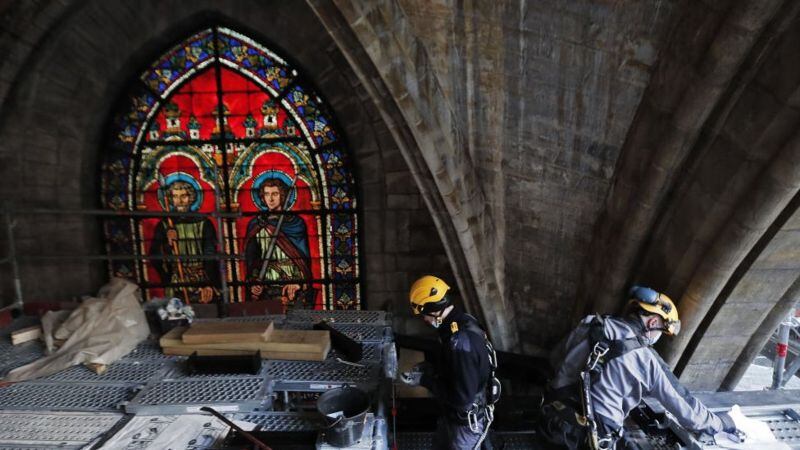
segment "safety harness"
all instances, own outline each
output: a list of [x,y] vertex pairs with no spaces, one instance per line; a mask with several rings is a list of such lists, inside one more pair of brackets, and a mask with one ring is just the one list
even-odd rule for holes
[[496,378],[495,373],[498,367],[496,352],[486,332],[472,316],[466,315],[470,318],[464,324],[465,330],[483,336],[487,352],[490,371],[489,376],[484,392],[479,393],[466,415],[466,419],[471,431],[475,433],[479,432],[479,421],[481,412],[485,415],[487,421],[482,434],[474,449],[475,450],[479,449],[487,435],[491,424],[494,418],[494,405],[499,400],[501,393],[501,382]]
[[592,382],[596,380],[606,363],[631,351],[647,346],[647,342],[639,337],[617,340],[612,340],[606,337],[604,325],[607,316],[596,315],[589,325],[588,341],[591,349],[585,367],[580,373],[579,380],[581,391],[581,404],[589,433],[590,448],[594,450],[607,450],[612,448],[619,437],[616,430],[600,438],[591,400],[591,390]]

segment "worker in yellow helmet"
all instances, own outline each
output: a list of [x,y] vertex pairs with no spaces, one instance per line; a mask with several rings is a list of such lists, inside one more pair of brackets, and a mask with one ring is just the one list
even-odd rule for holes
[[420,317],[428,324],[437,329],[442,349],[439,360],[435,364],[424,363],[401,375],[401,380],[408,385],[422,385],[429,389],[438,400],[441,408],[434,445],[434,449],[463,450],[491,449],[491,444],[486,437],[493,419],[494,403],[499,399],[500,385],[494,375],[497,366],[495,351],[484,330],[475,318],[465,313],[452,303],[449,293],[450,287],[438,277],[427,275],[417,280],[410,289],[410,301],[413,314]]
[[646,287],[634,286],[629,292],[629,300],[624,317],[592,315],[585,318],[581,323],[553,353],[553,367],[557,368],[556,377],[549,382],[542,408],[541,434],[552,443],[559,444],[570,449],[612,450],[622,437],[622,425],[631,410],[639,405],[644,395],[654,397],[687,429],[713,435],[721,431],[738,434],[736,425],[727,413],[713,414],[681,385],[668,366],[651,347],[664,334],[671,336],[680,333],[680,322],[676,305],[667,295]]

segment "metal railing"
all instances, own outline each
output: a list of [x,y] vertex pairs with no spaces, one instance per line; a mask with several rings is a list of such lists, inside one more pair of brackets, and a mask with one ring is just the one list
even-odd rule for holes
[[23,290],[19,266],[20,261],[50,261],[69,260],[92,261],[129,261],[160,260],[175,261],[198,260],[215,260],[220,262],[222,304],[227,304],[231,301],[228,287],[226,262],[245,259],[242,255],[223,253],[186,256],[175,255],[113,254],[33,255],[19,255],[16,247],[15,230],[18,225],[17,217],[28,215],[57,215],[130,218],[130,217],[153,218],[179,217],[184,218],[216,218],[219,245],[223,245],[223,219],[235,219],[243,217],[243,213],[219,212],[200,213],[195,212],[149,211],[108,210],[100,209],[51,209],[45,208],[15,209],[8,201],[2,208],[3,221],[5,226],[7,249],[6,256],[0,259],[0,264],[9,264],[14,291],[14,302],[0,310],[22,308],[24,304]]

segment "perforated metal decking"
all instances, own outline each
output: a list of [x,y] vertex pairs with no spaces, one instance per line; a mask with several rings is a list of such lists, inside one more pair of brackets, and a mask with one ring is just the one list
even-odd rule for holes
[[323,320],[333,323],[352,324],[386,325],[389,321],[387,313],[383,311],[349,310],[320,311],[312,310],[292,310],[287,313],[287,321],[294,322],[305,322],[316,323]]
[[[375,343],[382,342],[386,340],[390,331],[389,326],[366,324],[330,323],[332,327],[355,341],[364,343],[367,342]],[[309,330],[313,328],[313,322],[287,322],[277,326],[279,328],[286,329]]]
[[32,362],[44,355],[44,345],[39,341],[32,341],[17,345],[12,345],[10,336],[12,332],[20,329],[38,324],[38,320],[30,317],[20,317],[14,321],[8,326],[0,330],[0,355],[2,355],[2,359],[0,359],[0,378],[5,377],[10,370]]
[[0,407],[4,410],[61,411],[116,411],[120,409],[120,405],[130,397],[131,393],[130,388],[126,385],[79,383],[51,383],[39,382],[33,383],[28,382],[15,384],[0,389]]
[[167,369],[166,360],[162,361],[119,361],[109,365],[107,371],[101,375],[99,375],[85,367],[81,366],[75,366],[52,375],[43,378],[40,380],[49,381],[80,382],[115,383],[137,385],[143,384],[154,378],[157,378],[164,374]]
[[267,374],[273,383],[273,389],[277,391],[320,392],[346,385],[358,386],[368,390],[374,389],[378,382],[379,366],[373,364],[358,366],[332,361],[315,362],[307,361],[291,361],[276,360],[267,362]]
[[125,411],[129,413],[150,414],[168,414],[199,413],[202,406],[212,406],[219,411],[251,411],[268,406],[268,392],[265,378],[260,376],[250,377],[212,377],[166,380],[159,381],[147,386],[130,402],[125,407]]
[[[387,313],[371,311],[291,311],[288,316],[266,316],[232,317],[223,320],[230,323],[272,320],[278,328],[308,329],[320,320],[328,320],[338,329],[361,343],[363,358],[355,365],[339,361],[340,355],[333,349],[325,362],[266,360],[260,374],[254,375],[194,375],[187,372],[183,362],[185,358],[164,356],[156,340],[144,341],[125,357],[109,366],[106,373],[99,375],[82,366],[75,366],[41,379],[0,387],[0,450],[8,448],[80,448],[104,433],[113,434],[119,425],[134,415],[157,414],[165,416],[198,412],[199,407],[209,405],[233,418],[254,422],[269,431],[312,431],[320,429],[320,420],[304,412],[272,411],[272,401],[276,394],[291,392],[311,395],[346,384],[361,386],[377,396],[386,345],[393,341]],[[36,323],[33,319],[25,318],[0,331],[0,350],[4,355],[0,368],[2,373],[43,356],[44,348],[39,341],[12,347],[9,337],[10,331]],[[386,449],[386,422],[376,417],[372,449]]]
[[264,431],[287,431],[291,432],[310,431],[318,430],[323,424],[319,416],[307,413],[287,412],[258,412],[229,414],[230,418],[244,421],[256,424]]
[[96,439],[115,425],[123,418],[123,414],[117,413],[101,413],[35,412],[17,411],[15,412],[0,412],[0,448],[9,448],[13,446],[40,446],[46,448],[79,448]]

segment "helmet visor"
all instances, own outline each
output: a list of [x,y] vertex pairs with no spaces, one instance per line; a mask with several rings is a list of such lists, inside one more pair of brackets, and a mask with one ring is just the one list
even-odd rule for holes
[[414,315],[427,315],[444,310],[450,303],[448,296],[444,296],[442,299],[436,302],[429,302],[422,304],[412,303],[412,311]]

